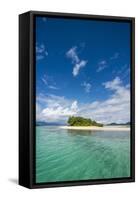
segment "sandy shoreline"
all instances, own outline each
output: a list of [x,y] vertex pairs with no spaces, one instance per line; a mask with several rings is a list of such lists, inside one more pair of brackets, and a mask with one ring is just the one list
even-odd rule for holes
[[130,127],[125,127],[117,126],[119,127],[111,126],[113,127],[109,126],[100,127],[92,126],[60,126],[61,129],[76,130],[89,130],[93,131],[91,130],[106,131],[130,131]]

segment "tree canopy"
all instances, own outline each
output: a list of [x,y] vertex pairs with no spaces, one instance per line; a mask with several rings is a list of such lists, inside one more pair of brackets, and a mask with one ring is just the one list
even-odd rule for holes
[[100,123],[95,122],[97,121],[92,120],[89,118],[85,118],[77,116],[75,117],[76,116],[71,116],[70,118],[69,116],[68,123],[70,126],[96,126],[101,127],[104,125]]

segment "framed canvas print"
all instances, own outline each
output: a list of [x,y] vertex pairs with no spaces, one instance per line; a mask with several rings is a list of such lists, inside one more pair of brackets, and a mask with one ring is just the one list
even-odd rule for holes
[[135,102],[134,71],[135,57],[134,18],[128,17],[99,16],[91,15],[42,12],[31,11],[19,15],[19,184],[29,188],[34,188],[93,184],[131,182],[135,181]]

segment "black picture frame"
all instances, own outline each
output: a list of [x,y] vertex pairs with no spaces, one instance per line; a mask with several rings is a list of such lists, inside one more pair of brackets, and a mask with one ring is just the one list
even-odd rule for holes
[[[131,17],[123,17],[95,15],[81,14],[66,13],[44,12],[34,11],[30,11],[19,15],[19,184],[28,188],[40,188],[51,187],[85,185],[114,183],[135,182],[135,18]],[[45,16],[63,18],[82,19],[93,20],[125,22],[129,22],[131,25],[131,87],[131,176],[127,178],[101,179],[96,180],[76,181],[55,182],[47,183],[35,183],[35,121],[35,44],[35,25],[34,20],[36,16]]]

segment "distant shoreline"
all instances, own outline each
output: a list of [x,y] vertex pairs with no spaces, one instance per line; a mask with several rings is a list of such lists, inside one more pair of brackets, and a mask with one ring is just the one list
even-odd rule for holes
[[106,126],[102,127],[92,126],[60,126],[61,129],[74,130],[89,130],[93,131],[91,130],[106,131],[130,131],[130,127],[126,127],[120,126],[116,127],[118,126]]

